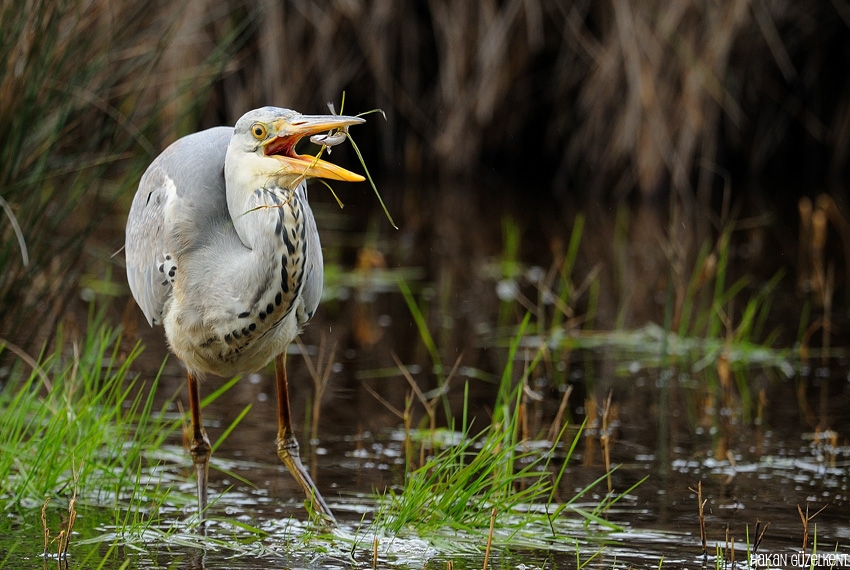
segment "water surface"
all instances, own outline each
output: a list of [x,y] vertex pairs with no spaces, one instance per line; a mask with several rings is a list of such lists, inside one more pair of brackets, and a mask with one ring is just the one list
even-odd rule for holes
[[[340,211],[317,185],[312,190],[327,263],[326,300],[302,336],[305,352],[328,379],[319,410],[317,439],[310,441],[314,383],[297,346],[288,359],[293,413],[303,451],[319,487],[340,519],[339,540],[357,538],[359,546],[346,552],[326,536],[312,538],[299,489],[275,456],[276,414],[272,371],[247,376],[203,413],[212,441],[249,405],[252,409],[214,455],[212,463],[253,483],[251,487],[214,468],[211,477],[214,514],[263,529],[269,536],[237,556],[225,548],[200,549],[194,538],[151,541],[110,554],[106,567],[167,568],[372,567],[373,537],[366,529],[376,510],[376,496],[404,484],[404,453],[400,417],[409,388],[395,361],[401,361],[424,393],[438,388],[440,374],[457,365],[448,385],[448,409],[456,419],[462,413],[464,386],[468,386],[470,419],[482,428],[492,416],[498,381],[506,365],[507,346],[525,312],[532,311],[532,323],[513,368],[517,379],[541,342],[553,342],[544,364],[531,377],[525,411],[529,441],[545,439],[568,385],[571,391],[563,416],[574,426],[588,418],[588,426],[555,497],[564,501],[605,473],[600,435],[609,437],[612,491],[621,493],[647,478],[604,516],[623,530],[568,522],[545,549],[536,545],[494,550],[488,563],[497,568],[575,568],[577,557],[591,568],[628,568],[695,567],[703,566],[696,489],[701,482],[710,556],[720,548],[740,563],[757,527],[768,526],[758,552],[783,555],[800,550],[804,533],[797,507],[812,514],[807,549],[816,531],[818,551],[850,553],[850,504],[848,496],[850,376],[838,327],[830,359],[801,360],[797,352],[743,351],[744,356],[730,356],[740,345],[698,343],[677,354],[671,340],[662,342],[669,263],[663,211],[635,208],[624,229],[621,209],[595,204],[567,205],[492,188],[473,193],[465,185],[417,186],[386,183],[380,187],[401,229],[394,231],[373,204],[368,189],[341,195],[349,205]],[[484,542],[411,534],[379,538],[378,566],[406,568],[482,567]],[[572,278],[574,287],[586,287],[566,311],[550,301],[539,283],[550,283],[568,249],[574,212],[586,211],[587,221]],[[757,250],[750,234],[740,237],[729,273],[752,275],[754,286],[774,274],[776,251],[789,246],[783,242]],[[791,278],[781,281],[765,330],[780,331],[774,347],[793,349],[800,316],[785,308],[800,304]],[[24,567],[41,566],[40,544],[33,516],[7,521],[21,539],[10,558]],[[161,329],[149,330],[138,312],[136,333],[148,347],[136,367],[142,376],[154,374],[166,352]],[[69,567],[90,547],[106,553],[106,543],[86,546],[84,541],[109,530],[109,516],[92,509],[82,516]],[[437,369],[396,283],[401,279],[411,288],[427,321],[444,370]],[[186,382],[181,365],[172,357],[165,366],[160,391],[163,401]],[[181,435],[174,434],[170,461],[185,467],[181,489],[192,493],[191,460],[180,456]],[[211,524],[209,539],[238,539],[240,531],[224,524]],[[589,510],[608,492],[605,482],[579,501]],[[427,427],[427,414],[419,404],[412,407],[415,426]],[[175,507],[172,520],[191,520],[192,505]],[[568,342],[551,341],[554,322]],[[211,377],[202,387],[207,394],[222,381]],[[439,405],[438,425],[446,426],[445,409]],[[773,226],[765,234],[784,232]]]

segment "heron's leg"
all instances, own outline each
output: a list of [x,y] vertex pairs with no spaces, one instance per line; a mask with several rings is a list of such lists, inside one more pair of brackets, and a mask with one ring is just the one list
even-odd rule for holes
[[288,390],[288,383],[285,365],[285,352],[278,355],[275,359],[276,380],[278,400],[278,415],[279,427],[276,442],[278,455],[311,501],[315,509],[331,524],[337,524],[333,514],[301,462],[299,451],[299,446],[292,429]]
[[188,377],[189,400],[190,404],[192,439],[190,451],[196,471],[197,479],[199,518],[203,521],[205,517],[205,513],[207,506],[207,487],[209,460],[211,453],[210,443],[202,423],[198,385],[198,381],[190,371]]

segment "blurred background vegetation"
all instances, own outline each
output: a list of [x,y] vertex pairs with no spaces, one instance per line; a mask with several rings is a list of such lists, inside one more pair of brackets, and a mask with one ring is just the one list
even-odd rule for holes
[[[712,231],[730,203],[747,202],[755,209],[766,198],[796,214],[799,198],[829,195],[827,206],[809,206],[809,212],[821,211],[832,229],[844,235],[850,130],[850,2],[739,0],[661,2],[650,0],[484,0],[480,1],[244,0],[169,2],[158,0],[35,0],[0,4],[0,338],[26,345],[52,331],[84,275],[83,246],[94,230],[121,233],[128,203],[144,167],[176,137],[212,125],[231,124],[247,110],[267,103],[319,114],[345,90],[347,113],[384,108],[388,122],[355,133],[373,171],[386,177],[410,177],[455,185],[469,181],[515,184],[516,193],[554,196],[570,211],[576,198],[605,204],[657,202],[684,230],[668,233],[670,243],[690,243],[694,253],[701,242],[691,236]],[[92,258],[108,260],[114,252],[88,241]],[[669,225],[652,217],[646,223]]]

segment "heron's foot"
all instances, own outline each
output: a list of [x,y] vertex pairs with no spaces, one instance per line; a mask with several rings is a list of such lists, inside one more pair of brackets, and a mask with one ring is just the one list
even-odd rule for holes
[[205,518],[205,514],[208,502],[208,493],[207,488],[209,465],[209,460],[211,453],[211,446],[205,431],[200,433],[200,437],[196,437],[190,447],[190,453],[195,467],[197,480],[198,506],[199,519],[203,522]]
[[319,514],[328,526],[336,526],[337,522],[333,514],[303,465],[300,458],[299,445],[295,437],[290,434],[285,438],[277,440],[277,451],[278,455],[305,493],[315,512]]

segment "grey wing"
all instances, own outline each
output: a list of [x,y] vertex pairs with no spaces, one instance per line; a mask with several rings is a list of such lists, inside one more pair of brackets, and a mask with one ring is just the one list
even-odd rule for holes
[[323,286],[323,259],[318,231],[314,217],[306,198],[306,187],[304,192],[306,235],[308,241],[307,248],[307,265],[302,292],[306,316],[306,320],[312,318],[320,302]]
[[177,191],[169,184],[167,175],[156,160],[143,175],[137,192],[133,201],[126,226],[125,251],[127,278],[133,296],[152,326],[162,324],[162,312],[165,301],[171,290],[171,284],[159,270],[166,249],[164,223],[166,205]]
[[128,216],[125,241],[126,272],[131,292],[151,325],[162,325],[163,311],[167,300],[171,294],[173,273],[170,269],[178,244],[172,243],[174,234],[172,216],[172,211],[205,210],[198,219],[227,216],[223,172],[224,158],[233,128],[219,127],[184,137],[175,142],[154,160],[142,177]]

